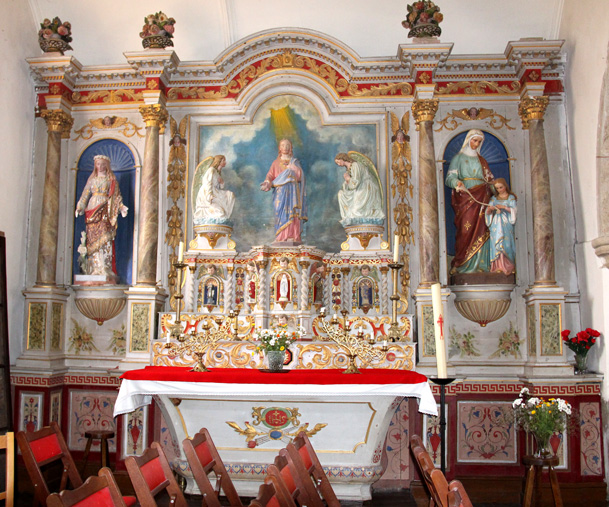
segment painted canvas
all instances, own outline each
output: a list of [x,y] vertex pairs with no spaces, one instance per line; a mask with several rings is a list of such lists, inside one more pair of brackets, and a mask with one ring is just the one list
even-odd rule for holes
[[[278,156],[278,142],[284,138],[292,140],[294,156],[299,160],[305,174],[308,205],[308,221],[304,226],[303,243],[317,247],[328,252],[339,252],[341,243],[347,238],[340,222],[340,215],[337,194],[343,183],[343,170],[333,162],[337,153],[355,150],[369,157],[378,168],[377,143],[378,136],[376,124],[353,124],[342,121],[331,124],[323,123],[320,113],[309,101],[300,97],[283,95],[269,100],[258,108],[251,122],[245,124],[203,125],[199,126],[199,141],[198,162],[210,156],[221,154],[225,156],[227,164],[222,173],[226,189],[235,193],[235,204],[231,219],[235,223],[232,238],[236,241],[238,251],[248,251],[252,246],[271,244],[275,238],[272,204],[272,192],[263,192],[260,188],[273,161]],[[386,188],[385,171],[379,170],[384,192]],[[192,204],[188,215],[192,217]]]

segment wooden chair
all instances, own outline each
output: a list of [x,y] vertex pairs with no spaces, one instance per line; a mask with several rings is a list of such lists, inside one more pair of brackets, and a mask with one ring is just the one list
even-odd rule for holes
[[13,507],[14,503],[14,489],[15,465],[14,432],[7,432],[6,434],[0,437],[0,449],[6,449],[6,459],[5,482],[5,490],[0,493],[0,500],[5,500],[5,507]]
[[27,470],[34,487],[35,505],[46,506],[47,497],[51,494],[41,467],[48,468],[47,465],[60,461],[64,464],[59,489],[60,491],[66,489],[69,480],[73,488],[78,488],[83,484],[82,480],[62,434],[56,422],[52,422],[50,426],[34,432],[18,431],[17,440]]
[[296,507],[296,505],[289,493],[285,484],[278,477],[269,475],[265,478],[265,482],[260,487],[257,497],[250,502],[249,507]]
[[157,507],[155,497],[165,491],[169,497],[169,505],[180,507],[188,507],[185,498],[174,476],[162,447],[158,442],[153,442],[150,447],[140,456],[130,456],[126,458],[125,464],[139,502],[142,507]]
[[436,469],[432,459],[427,451],[422,445],[422,439],[418,436],[414,434],[411,440],[411,450],[414,456],[420,472],[430,494],[430,507],[448,507],[448,484],[444,475],[440,470]]
[[276,457],[273,464],[269,465],[267,469],[267,475],[276,477],[284,483],[291,498],[297,505],[309,507],[323,507],[323,502],[302,463],[293,460],[286,449],[282,449]]
[[[219,494],[223,492],[232,507],[242,507],[242,503],[230,478],[219,454],[207,429],[203,428],[191,439],[185,439],[182,444],[185,453],[195,480],[203,496],[203,505],[210,507],[220,507]],[[215,478],[215,489],[212,485],[208,475],[213,471]]]
[[458,480],[454,480],[449,483],[448,501],[449,507],[474,507],[468,496],[462,483]]
[[337,498],[328,478],[308,437],[305,432],[300,432],[293,442],[286,447],[289,455],[296,461],[300,459],[304,467],[313,481],[318,492],[323,498],[329,507],[340,507],[340,502]]
[[91,476],[85,481],[83,485],[73,490],[66,490],[59,493],[54,493],[49,496],[47,500],[48,507],[70,507],[74,506],[83,507],[126,507],[126,504],[117,485],[113,475],[109,468],[104,467],[98,472],[98,476]]

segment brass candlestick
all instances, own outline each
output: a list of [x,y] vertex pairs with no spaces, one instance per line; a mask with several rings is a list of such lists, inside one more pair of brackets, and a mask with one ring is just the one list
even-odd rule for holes
[[389,340],[393,342],[400,341],[402,335],[399,329],[399,325],[397,321],[397,308],[400,297],[398,291],[398,271],[405,265],[402,263],[394,262],[387,265],[392,269],[393,294],[389,297],[392,303],[392,319],[388,334]]
[[349,359],[349,365],[343,373],[349,374],[356,373],[361,373],[355,364],[355,360],[358,356],[368,362],[374,360],[383,359],[387,350],[385,346],[381,349],[375,348],[374,343],[376,343],[373,337],[369,337],[368,342],[365,337],[361,326],[356,334],[351,334],[352,325],[348,323],[346,318],[348,311],[342,309],[342,328],[340,320],[335,314],[329,322],[325,320],[325,308],[321,308],[320,313],[319,326],[327,336],[324,340],[331,340],[345,350]]
[[183,271],[188,265],[182,261],[172,263],[177,273],[176,288],[176,292],[173,297],[176,301],[176,319],[174,324],[170,328],[170,337],[179,341],[183,333],[181,322],[181,302],[184,296],[181,292],[181,290]]

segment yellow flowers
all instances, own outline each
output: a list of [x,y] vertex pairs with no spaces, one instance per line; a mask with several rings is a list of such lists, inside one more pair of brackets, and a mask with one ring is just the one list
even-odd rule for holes
[[531,414],[535,414],[536,412],[536,410],[532,410],[531,413]]

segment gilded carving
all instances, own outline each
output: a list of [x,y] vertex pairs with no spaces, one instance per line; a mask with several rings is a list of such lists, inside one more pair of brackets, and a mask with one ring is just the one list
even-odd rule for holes
[[346,91],[352,96],[361,97],[395,95],[412,95],[413,91],[412,85],[406,82],[386,84],[379,85],[368,88],[359,88],[356,83],[349,84],[347,80],[340,78],[337,83],[336,89],[339,93]]
[[508,123],[512,120],[496,113],[491,109],[471,107],[473,108],[465,108],[458,110],[454,110],[446,115],[443,119],[438,122],[438,128],[434,130],[438,132],[445,129],[452,131],[461,125],[458,119],[468,121],[483,120],[487,119],[486,125],[496,130],[503,128],[504,126],[509,130],[516,130]]
[[135,90],[123,89],[119,89],[115,90],[109,90],[90,92],[84,97],[80,92],[74,92],[72,95],[72,101],[75,103],[90,103],[96,101],[101,98],[103,103],[112,104],[123,102],[123,98],[129,99],[129,101],[143,101],[143,92],[136,92]]
[[448,94],[462,90],[467,95],[481,95],[486,94],[489,90],[495,92],[503,94],[516,94],[520,92],[521,86],[520,81],[513,81],[508,85],[499,85],[498,83],[489,81],[479,81],[475,82],[465,81],[455,83],[451,82],[444,86],[438,87],[436,92],[441,95]]
[[62,132],[62,138],[65,138],[65,134],[71,130],[74,120],[70,115],[61,110],[55,110],[43,109],[40,114],[45,121],[49,132]]
[[124,117],[110,116],[91,120],[85,125],[79,129],[74,131],[75,136],[73,139],[74,141],[80,138],[84,140],[89,139],[95,135],[95,130],[117,130],[126,137],[132,137],[136,135],[141,138],[145,135],[140,133],[141,127],[138,127],[134,124]]
[[229,93],[227,86],[222,86],[219,91],[206,91],[206,87],[177,87],[171,88],[167,94],[168,99],[175,100],[182,96],[183,98],[204,99],[219,99],[227,97]]
[[163,128],[168,118],[168,113],[166,109],[159,104],[148,105],[140,106],[139,110],[144,120],[147,127],[156,127]]
[[413,101],[412,108],[413,116],[415,120],[417,131],[419,128],[419,124],[426,121],[433,122],[436,113],[438,108],[439,103],[439,99],[421,99]]
[[529,127],[529,122],[532,120],[543,120],[545,112],[549,102],[549,97],[545,96],[539,97],[526,97],[522,98],[519,104],[518,111],[522,121],[522,126],[526,131]]

